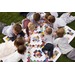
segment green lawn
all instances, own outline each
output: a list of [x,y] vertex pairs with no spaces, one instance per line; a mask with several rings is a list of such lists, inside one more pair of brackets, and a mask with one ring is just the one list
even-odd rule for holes
[[[7,23],[5,24],[9,25],[13,22],[21,22],[24,17],[20,16],[19,12],[0,12],[0,22]],[[3,42],[2,37],[5,35],[0,34],[0,43]]]
[[[12,21],[13,22],[21,22],[21,20],[25,17],[19,16],[21,15],[17,12],[8,12],[10,13],[6,12],[0,12],[0,22],[7,23],[5,24],[10,25]],[[73,61],[67,58],[66,55],[61,55],[61,57],[56,61],[59,62],[73,62]],[[69,26],[73,29],[75,30],[75,21],[69,24],[67,25]],[[70,43],[74,48],[75,46],[75,37],[72,42]],[[0,35],[0,43],[4,41],[1,39],[5,36],[1,34]],[[75,15],[75,12],[71,13],[74,15]]]

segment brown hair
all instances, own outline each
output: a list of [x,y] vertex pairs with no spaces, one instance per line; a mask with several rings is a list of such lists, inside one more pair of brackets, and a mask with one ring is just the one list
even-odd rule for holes
[[40,15],[39,13],[35,13],[33,16],[33,18],[35,21],[39,21],[41,16]]
[[25,41],[25,39],[23,37],[19,37],[15,39],[14,44],[17,48],[21,45],[24,45]]
[[13,27],[14,30],[18,33],[20,33],[22,30],[22,28],[20,24],[18,23],[16,23]]
[[46,20],[50,14],[51,16],[50,12],[44,12],[46,13],[45,18]]
[[51,15],[49,15],[48,18],[47,18],[49,22],[54,23],[55,21],[55,17]]
[[63,37],[65,33],[65,32],[64,28],[59,28],[56,32],[58,37]]
[[49,26],[47,29],[46,27],[46,32],[47,34],[51,34],[52,32],[52,30]]
[[18,53],[23,54],[26,52],[26,47],[24,45],[20,45],[17,50],[18,50]]

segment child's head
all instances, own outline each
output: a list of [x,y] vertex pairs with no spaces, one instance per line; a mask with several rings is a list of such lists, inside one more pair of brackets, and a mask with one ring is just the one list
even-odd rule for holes
[[16,35],[22,31],[22,29],[21,25],[17,23],[17,25],[16,23],[13,27],[13,33]]
[[37,23],[40,19],[40,17],[41,17],[39,13],[35,13],[33,16],[33,18]]
[[28,27],[30,31],[34,31],[35,29],[35,24],[34,24],[31,22],[29,22],[28,25]]
[[59,28],[56,32],[58,37],[63,37],[65,33],[65,32],[64,28]]
[[50,35],[52,33],[52,29],[49,27],[47,27],[45,31],[46,33],[46,34]]
[[51,15],[49,15],[47,19],[49,23],[54,23],[55,21],[55,17]]
[[17,50],[19,52],[17,53],[24,54],[26,51],[26,47],[24,45],[20,45]]
[[51,16],[50,12],[45,12],[46,14],[45,15],[45,19],[47,19],[50,14]]
[[17,48],[21,45],[24,45],[25,44],[25,40],[24,37],[19,37],[15,39],[14,44]]

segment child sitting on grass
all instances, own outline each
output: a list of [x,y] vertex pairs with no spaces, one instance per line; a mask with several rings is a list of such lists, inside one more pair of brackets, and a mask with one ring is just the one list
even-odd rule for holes
[[72,47],[68,42],[68,38],[66,38],[64,37],[65,31],[63,28],[61,28],[57,30],[57,34],[58,38],[54,40],[54,45],[59,47],[61,51],[62,54],[66,54],[68,58],[72,59],[70,60],[75,60],[75,48]]
[[14,41],[17,37],[24,37],[25,35],[23,31],[22,32],[22,28],[20,24],[17,24],[13,25],[4,27],[2,33],[10,38],[10,40]]

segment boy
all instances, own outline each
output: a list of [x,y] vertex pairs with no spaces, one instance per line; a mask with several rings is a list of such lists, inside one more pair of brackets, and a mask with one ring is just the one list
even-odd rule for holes
[[20,45],[17,49],[17,51],[8,56],[3,59],[3,62],[17,62],[22,59],[24,60],[25,56],[26,48],[24,45]]
[[75,49],[68,43],[68,39],[64,37],[65,31],[63,28],[61,28],[57,30],[57,34],[58,38],[54,41],[54,45],[59,47],[61,51],[62,54],[66,54],[68,58],[72,59],[70,60],[75,60]]
[[2,33],[10,38],[10,40],[14,41],[17,37],[24,37],[25,35],[23,31],[22,32],[22,28],[20,24],[15,24],[13,25],[4,27]]
[[52,29],[49,27],[47,27],[45,31],[45,34],[43,40],[45,43],[49,43],[53,44],[53,40],[52,33]]

